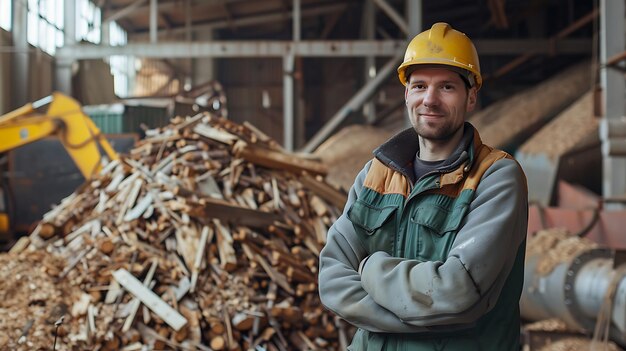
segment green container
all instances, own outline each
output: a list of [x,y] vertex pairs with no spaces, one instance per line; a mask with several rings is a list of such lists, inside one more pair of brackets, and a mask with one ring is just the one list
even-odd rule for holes
[[83,106],[83,110],[93,121],[100,130],[106,134],[140,133],[142,124],[146,125],[149,129],[166,126],[169,122],[169,115],[167,106],[130,105],[126,104],[117,103],[106,105],[95,105]]

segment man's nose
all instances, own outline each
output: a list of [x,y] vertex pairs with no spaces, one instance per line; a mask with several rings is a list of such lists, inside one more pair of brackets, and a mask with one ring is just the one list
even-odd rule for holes
[[425,91],[424,99],[423,100],[423,104],[427,107],[433,106],[437,106],[439,102],[438,90],[431,86]]

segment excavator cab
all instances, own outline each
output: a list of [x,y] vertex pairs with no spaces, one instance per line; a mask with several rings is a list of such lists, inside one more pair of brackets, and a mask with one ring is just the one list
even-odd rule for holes
[[[90,179],[99,172],[103,164],[119,157],[102,133],[88,116],[83,112],[80,104],[75,99],[58,92],[56,92],[49,96],[19,108],[0,117],[0,154],[50,136],[56,136],[59,140],[85,179]],[[2,188],[0,192],[0,237],[7,237],[11,227],[11,222],[6,199],[9,190],[5,182],[1,182]]]

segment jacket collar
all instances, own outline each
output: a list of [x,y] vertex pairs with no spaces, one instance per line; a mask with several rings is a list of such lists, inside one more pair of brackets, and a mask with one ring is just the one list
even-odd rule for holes
[[[373,151],[374,156],[380,161],[388,167],[403,174],[414,183],[416,181],[412,165],[415,156],[419,150],[419,145],[418,136],[415,130],[411,127],[400,132],[391,138]],[[470,170],[478,150],[482,144],[480,137],[477,131],[469,122],[465,122],[464,129],[464,135],[461,141],[461,145],[469,145],[466,149],[461,152],[453,152],[455,159],[441,167],[437,171],[443,174],[441,181],[441,185],[459,182],[462,178],[464,173]]]

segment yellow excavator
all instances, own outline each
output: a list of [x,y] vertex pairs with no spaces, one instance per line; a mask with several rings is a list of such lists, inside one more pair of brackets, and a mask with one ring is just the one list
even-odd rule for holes
[[[56,92],[49,96],[28,104],[4,115],[0,116],[0,153],[2,153],[49,136],[57,136],[64,147],[84,177],[90,179],[101,170],[104,153],[109,161],[119,159],[118,155],[91,119],[82,111],[81,106],[76,100],[61,93]],[[0,208],[0,233],[8,233],[10,229],[10,219],[6,208]]]

